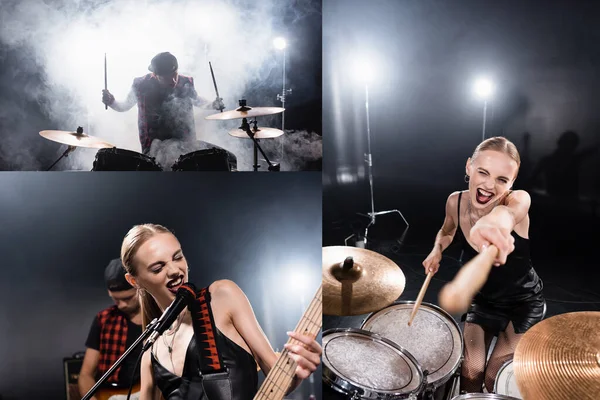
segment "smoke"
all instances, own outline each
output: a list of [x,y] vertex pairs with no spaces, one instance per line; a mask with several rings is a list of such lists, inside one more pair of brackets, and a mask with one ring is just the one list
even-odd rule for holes
[[[105,1],[65,0],[58,1],[4,0],[0,24],[0,38],[6,52],[0,54],[8,69],[3,73],[6,80],[1,82],[2,88],[9,87],[27,104],[16,104],[13,99],[0,100],[0,127],[4,137],[12,135],[4,126],[14,126],[15,114],[27,121],[30,110],[38,107],[43,113],[38,119],[52,122],[52,126],[35,126],[36,131],[20,132],[8,141],[3,141],[0,157],[4,160],[10,159],[9,169],[41,169],[64,152],[65,146],[40,138],[37,131],[47,129],[74,131],[81,125],[85,132],[109,142],[120,148],[141,152],[137,124],[137,106],[123,113],[105,109],[101,101],[101,91],[104,87],[104,56],[106,52],[108,69],[108,88],[118,100],[124,100],[130,90],[134,77],[145,75],[152,56],[167,50],[178,58],[180,74],[193,77],[196,89],[200,96],[212,102],[215,95],[208,62],[212,63],[219,91],[228,111],[237,108],[239,99],[250,97],[270,99],[267,103],[255,104],[248,102],[249,106],[279,106],[275,96],[281,89],[281,78],[272,72],[281,70],[281,57],[271,41],[284,29],[283,17],[296,22],[309,14],[320,12],[318,2],[311,0],[291,1],[263,0],[144,1],[136,0]],[[204,118],[218,111],[194,108],[197,138],[224,148],[243,159],[248,149],[244,139],[231,138],[226,132],[237,127],[233,121],[209,121]],[[59,163],[55,169],[91,169],[96,151],[80,149]],[[13,59],[7,64],[7,54],[13,54]],[[42,148],[47,155],[39,156]]]

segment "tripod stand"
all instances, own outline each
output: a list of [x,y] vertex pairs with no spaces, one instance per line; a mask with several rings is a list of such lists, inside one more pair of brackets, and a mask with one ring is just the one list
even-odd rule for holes
[[371,219],[365,230],[364,239],[364,245],[367,246],[368,234],[369,228],[376,223],[376,217],[382,215],[394,213],[398,213],[406,224],[406,228],[408,229],[409,225],[402,213],[397,209],[376,212],[375,209],[373,189],[373,175],[372,171],[373,161],[371,150],[371,137],[370,124],[369,101],[369,96],[368,85],[365,83],[365,102],[366,118],[367,132],[368,152],[365,156],[365,161],[368,165],[368,169],[370,189],[371,212],[364,214],[358,214]]
[[251,123],[255,124],[253,129],[250,128],[250,123],[248,123],[247,118],[243,118],[242,123],[239,129],[244,130],[247,134],[249,138],[253,140],[254,146],[253,150],[254,160],[253,170],[256,172],[261,167],[258,163],[258,151],[260,151],[268,165],[268,170],[271,172],[280,172],[280,163],[272,163],[267,156],[258,143],[258,139],[254,137],[257,130],[258,131],[256,117]]

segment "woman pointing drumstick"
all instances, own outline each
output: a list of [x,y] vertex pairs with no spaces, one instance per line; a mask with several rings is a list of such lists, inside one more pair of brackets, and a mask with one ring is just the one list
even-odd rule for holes
[[[463,316],[464,326],[465,351],[461,374],[461,389],[470,392],[481,392],[484,379],[488,392],[493,389],[494,380],[501,365],[512,356],[518,341],[524,332],[544,317],[545,301],[542,295],[542,282],[533,268],[530,259],[528,238],[530,197],[527,192],[520,190],[511,191],[520,166],[520,156],[513,143],[502,137],[493,137],[479,144],[471,157],[467,160],[465,180],[468,184],[468,190],[453,193],[447,198],[445,222],[437,235],[433,249],[423,263],[427,274],[436,274],[444,251],[455,239],[463,248],[463,261],[473,260],[463,268],[448,289],[442,292],[446,300],[462,300],[468,307],[467,313]],[[498,339],[487,365],[486,358],[492,338],[497,335]],[[450,311],[457,311],[466,306],[458,303],[451,304]],[[470,297],[479,290],[472,302]]]

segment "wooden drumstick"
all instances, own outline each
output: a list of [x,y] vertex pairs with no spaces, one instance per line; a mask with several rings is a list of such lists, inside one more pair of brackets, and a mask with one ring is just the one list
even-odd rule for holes
[[490,245],[460,269],[454,279],[443,287],[439,295],[439,303],[441,307],[451,314],[458,314],[466,312],[475,294],[482,288],[486,281],[494,261],[498,254],[498,249],[495,245]]
[[415,303],[408,322],[408,325],[411,326],[413,320],[416,314],[418,309],[420,306],[426,291],[429,284],[433,275],[433,271],[429,271],[427,274],[426,278],[422,287],[418,295],[417,299]]

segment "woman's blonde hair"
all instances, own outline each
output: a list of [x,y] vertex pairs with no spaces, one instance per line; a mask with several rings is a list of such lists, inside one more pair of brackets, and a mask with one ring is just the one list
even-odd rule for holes
[[[155,235],[163,233],[172,233],[169,229],[161,225],[155,224],[141,224],[131,228],[125,236],[122,243],[121,252],[121,261],[126,271],[136,278],[138,272],[133,262],[135,256],[141,245]],[[142,315],[142,328],[144,329],[153,319],[162,316],[162,311],[152,296],[142,288],[138,288],[138,295],[140,299]]]
[[520,155],[515,145],[509,140],[507,138],[498,136],[489,138],[480,143],[475,149],[471,158],[473,160],[478,156],[480,152],[488,150],[498,151],[507,155],[513,160],[517,163],[517,174],[521,163]]

